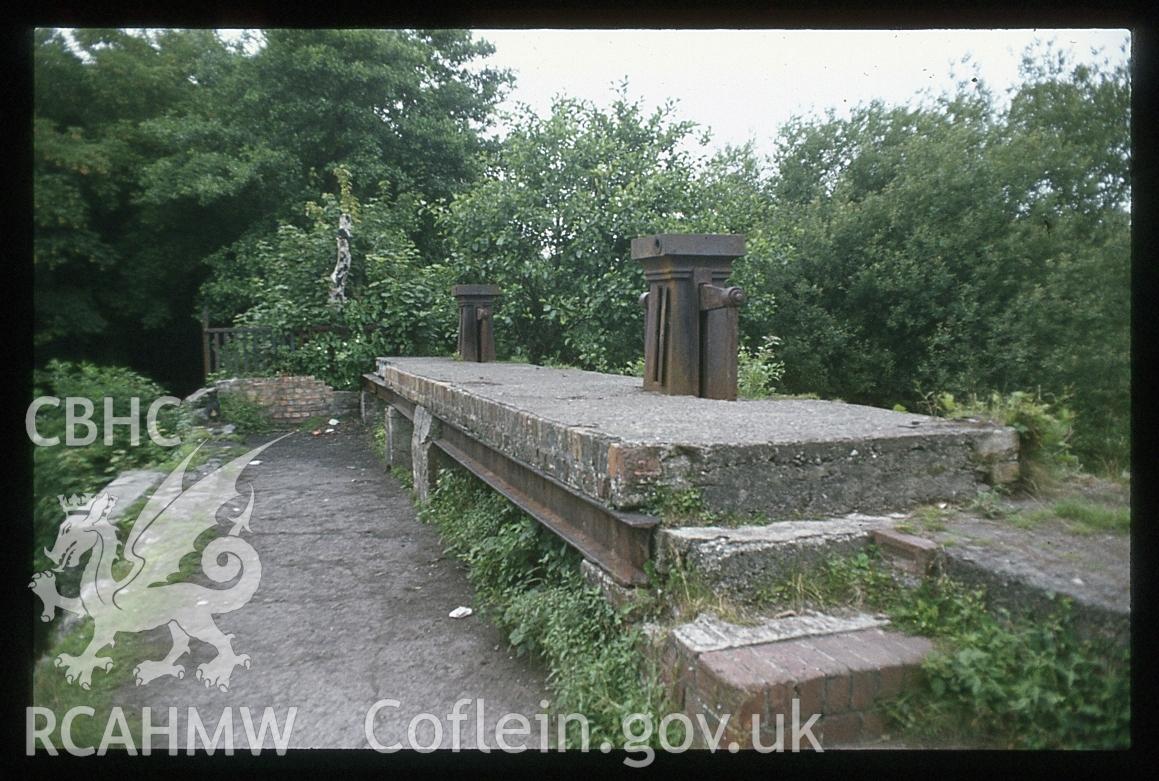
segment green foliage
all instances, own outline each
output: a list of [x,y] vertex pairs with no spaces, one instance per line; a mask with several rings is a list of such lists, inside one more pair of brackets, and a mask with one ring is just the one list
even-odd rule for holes
[[[465,562],[480,612],[495,622],[505,633],[518,654],[531,653],[543,659],[549,671],[548,683],[554,693],[553,708],[559,713],[584,713],[589,719],[594,744],[607,740],[618,746],[622,742],[621,719],[630,712],[655,712],[659,705],[659,688],[641,668],[639,648],[642,638],[604,598],[598,589],[586,584],[580,572],[578,553],[474,478],[458,471],[444,470],[429,502],[420,509],[420,518],[438,527],[448,552]],[[575,746],[579,738],[577,724],[569,723],[568,744]]]
[[620,373],[625,375],[639,378],[643,378],[645,369],[645,364],[644,357],[641,356],[628,364],[621,369]]
[[[419,207],[409,197],[393,200],[378,195],[363,203],[348,190],[338,196],[324,192],[319,201],[308,201],[303,209],[310,222],[305,228],[283,221],[272,235],[241,242],[211,258],[215,271],[205,289],[210,296],[243,310],[236,324],[265,327],[277,334],[294,335],[297,349],[270,353],[265,371],[312,375],[339,389],[357,389],[360,375],[373,368],[375,357],[386,355],[442,354],[454,342],[458,316],[449,291],[454,276],[447,265],[423,262],[409,234],[421,218]],[[353,215],[352,252],[356,257],[347,285],[348,302],[338,306],[328,304],[329,276],[335,261],[334,236],[342,208]],[[319,325],[331,330],[317,332]]]
[[441,212],[441,225],[451,241],[451,259],[461,281],[499,284],[504,293],[495,313],[497,349],[501,355],[524,353],[534,364],[552,360],[600,370],[623,366],[638,356],[642,315],[632,292],[643,288],[642,273],[629,262],[631,237],[652,232],[686,201],[690,175],[687,156],[676,149],[692,129],[685,123],[672,123],[665,109],[645,118],[637,105],[619,99],[608,114],[575,100],[556,100],[548,117],[540,118],[526,110],[513,125],[515,129],[488,163],[488,174]]
[[634,237],[668,231],[750,232],[748,267],[738,263],[737,277],[754,282],[749,291],[758,298],[754,313],[769,306],[754,271],[767,244],[757,216],[766,212],[755,189],[752,151],[732,150],[705,163],[684,150],[695,134],[692,123],[675,121],[671,104],[645,115],[639,102],[628,101],[624,86],[607,111],[571,98],[557,100],[546,118],[524,111],[515,118],[512,132],[487,162],[487,175],[439,212],[459,282],[492,282],[504,290],[495,314],[497,349],[501,356],[523,354],[533,363],[558,362],[599,371],[618,371],[640,357],[643,313],[635,300],[645,288],[641,264],[631,261],[630,242]]
[[664,485],[653,487],[649,496],[641,508],[642,512],[660,517],[665,524],[687,526],[715,526],[734,527],[746,525],[765,525],[771,522],[769,517],[763,513],[710,510],[706,507],[700,490],[694,486],[679,489]]
[[[187,452],[187,445],[169,449],[153,442],[147,431],[147,412],[153,401],[167,393],[151,380],[124,368],[58,361],[50,361],[45,369],[34,372],[34,396],[56,396],[62,400],[59,407],[41,407],[35,424],[40,435],[48,439],[60,437],[59,445],[33,447],[33,491],[32,546],[30,553],[32,571],[42,571],[53,566],[43,551],[52,546],[64,514],[56,497],[95,492],[125,470],[150,467],[165,461],[177,452]],[[69,446],[66,442],[66,408],[64,400],[68,397],[87,399],[94,404],[91,420],[96,427],[96,439],[88,445]],[[105,443],[105,398],[111,399],[113,416],[130,417],[133,397],[139,399],[139,443],[133,446],[130,427],[119,424],[111,429],[111,442]],[[166,437],[187,438],[191,427],[182,411],[168,406],[160,411],[157,422],[159,432]],[[59,588],[65,592],[76,591],[81,570],[71,569],[57,574]],[[48,626],[37,622],[34,644],[38,649],[47,642]],[[75,430],[76,435],[83,438],[89,431],[82,425]]]
[[780,344],[780,338],[770,335],[764,338],[758,348],[752,352],[742,349],[738,352],[738,397],[749,399],[763,399],[773,394],[785,371],[784,362],[776,359],[776,352]]
[[968,506],[971,511],[978,513],[989,519],[1001,519],[1008,515],[1009,511],[1002,501],[999,493],[994,490],[978,490]]
[[[45,634],[37,634],[34,651],[38,658],[32,670],[32,704],[47,708],[58,716],[58,729],[52,733],[51,743],[60,748],[59,718],[71,708],[86,705],[96,711],[91,718],[76,719],[72,725],[71,734],[76,746],[98,746],[113,707],[122,701],[121,695],[128,672],[143,659],[152,657],[157,648],[149,633],[117,633],[114,644],[106,647],[100,654],[111,659],[113,666],[110,671],[95,671],[89,691],[68,683],[54,663],[56,656],[63,653],[79,656],[91,641],[94,625],[93,618],[85,615],[65,631],[52,631],[59,626],[64,626],[59,620],[52,624],[36,623]],[[201,569],[201,555],[205,546],[217,533],[208,529],[195,543],[195,550],[182,559],[178,572],[171,574],[170,582],[184,581]],[[123,546],[130,530],[153,493],[149,491],[124,509],[115,524],[118,539]],[[241,446],[215,442],[199,449],[189,462],[188,469],[195,469],[214,455],[240,454]],[[157,467],[163,470],[172,469],[198,446],[199,442],[187,441],[167,452],[168,459]],[[80,575],[77,569],[57,573],[58,589],[63,593],[74,593],[79,587],[73,579]],[[131,735],[140,735],[140,711],[129,708],[123,711]],[[123,578],[130,566],[129,560],[121,559],[113,563],[113,578]]]
[[[61,670],[53,665],[56,656],[62,653],[80,656],[92,638],[94,623],[90,617],[86,617],[68,633],[53,638],[35,664],[32,674],[32,705],[50,709],[57,717],[57,727],[51,734],[51,741],[59,752],[61,745],[60,720],[70,708],[85,706],[93,708],[94,716],[77,718],[71,724],[71,737],[77,747],[99,746],[113,708],[123,702],[120,696],[128,670],[155,651],[146,633],[118,633],[115,643],[105,648],[101,655],[112,660],[113,666],[110,671],[98,670],[92,675],[91,688],[87,691],[67,682]],[[140,736],[140,709],[122,707],[130,735]]]
[[676,489],[669,486],[661,485],[654,488],[642,511],[649,514],[660,516],[664,521],[676,523],[691,521],[703,515],[706,510],[702,497],[698,489],[694,487]]
[[[648,115],[623,89],[608,109],[561,97],[544,118],[522,110],[502,143],[482,138],[510,75],[477,65],[492,47],[461,30],[269,30],[245,45],[222,41],[213,30],[74,30],[75,48],[60,31],[34,30],[33,178],[36,341],[45,358],[68,351],[138,362],[140,339],[157,341],[159,329],[191,330],[195,296],[210,307],[212,320],[263,323],[280,330],[332,325],[276,367],[313,373],[346,388],[376,354],[446,353],[453,340],[454,312],[445,288],[456,282],[494,282],[505,290],[495,314],[499,354],[610,372],[639,361],[642,313],[634,302],[644,280],[628,249],[632,237],[663,231],[742,232],[748,247],[731,279],[750,293],[740,323],[742,343],[760,347],[741,358],[744,385],[760,396],[771,386],[880,405],[914,407],[914,388],[940,388],[959,396],[1037,387],[1067,399],[1076,413],[1071,448],[1087,467],[1118,473],[1129,466],[1130,80],[1126,66],[1076,66],[1048,46],[1026,52],[1021,84],[1001,103],[982,84],[970,83],[919,108],[861,105],[845,118],[796,119],[781,128],[771,166],[745,145],[708,157],[694,153],[697,131],[668,105]],[[353,301],[337,310],[324,304],[338,212],[345,208],[355,217]],[[774,350],[761,342],[770,333],[784,340]]]
[[987,420],[1016,429],[1019,436],[1019,456],[1022,469],[1022,481],[1033,489],[1042,487],[1042,483],[1055,480],[1074,470],[1078,465],[1076,457],[1071,453],[1071,443],[1076,415],[1060,401],[1048,402],[1040,395],[1017,391],[1007,395],[993,393],[984,399],[972,394],[966,402],[958,402],[952,394],[942,393],[928,403],[933,413],[952,418],[970,418]]
[[[56,496],[93,492],[125,470],[144,467],[166,460],[171,450],[153,442],[147,431],[145,418],[150,404],[167,393],[154,382],[127,369],[52,360],[44,370],[36,372],[34,379],[35,396],[57,396],[63,400],[58,407],[42,407],[37,416],[37,430],[44,438],[61,437],[58,446],[36,446],[33,453],[34,525],[34,566],[38,571],[50,566],[41,549],[52,544],[62,515]],[[66,397],[89,399],[93,405],[92,421],[96,428],[96,439],[89,445],[69,447],[66,443]],[[128,417],[132,409],[131,398],[139,399],[139,444],[132,445],[130,427],[122,424],[112,427],[110,444],[105,444],[105,398],[112,399],[112,412],[115,417]],[[187,423],[176,408],[164,407],[158,415],[158,429],[164,437],[179,436],[187,431]],[[76,429],[77,436],[84,437],[88,431],[83,426]]]
[[1130,532],[1131,522],[1131,512],[1129,507],[1113,506],[1076,499],[1064,499],[1048,507],[1020,514],[1014,520],[1021,525],[1031,527],[1054,518],[1062,519],[1069,530],[1078,534],[1110,533],[1117,534],[1126,534]]
[[[52,354],[81,351],[106,361],[129,364],[140,361],[140,332],[180,326],[192,311],[192,285],[199,271],[195,261],[236,228],[235,220],[254,214],[244,209],[190,209],[188,202],[173,210],[156,209],[142,202],[142,179],[159,150],[148,125],[153,119],[197,101],[226,58],[240,56],[208,30],[130,32],[82,28],[71,31],[75,49],[59,31],[34,31],[34,77],[36,84],[33,150],[34,238],[36,345]],[[170,179],[164,186],[180,190],[180,182]]]
[[1078,67],[1049,52],[1030,51],[1020,85],[1004,111],[984,86],[966,84],[928,108],[896,108],[877,103],[854,108],[849,119],[796,120],[782,129],[771,187],[789,259],[766,281],[779,304],[766,331],[783,337],[784,386],[888,407],[901,401],[913,408],[913,387],[942,388],[959,395],[1042,386],[1057,395],[1069,394],[1077,413],[1074,450],[1094,467],[1124,465],[1129,447],[1129,77],[1126,67]]
[[1056,503],[1053,508],[1055,513],[1062,518],[1076,522],[1079,526],[1091,531],[1107,531],[1128,532],[1130,527],[1131,516],[1129,507],[1107,507],[1087,502],[1075,500],[1067,500]]
[[[184,331],[193,350],[195,302],[208,265],[218,269],[262,239],[271,240],[278,221],[292,220],[304,200],[339,183],[342,168],[354,174],[353,194],[364,199],[380,193],[421,203],[447,197],[479,174],[478,153],[489,145],[481,136],[510,76],[477,63],[493,49],[463,30],[269,30],[247,41],[225,42],[212,30],[139,30],[77,29],[70,31],[34,30],[34,83],[33,167],[36,342],[46,355],[83,354],[132,365],[168,360],[169,352],[141,350],[140,343],[173,345],[172,331]],[[215,323],[227,322],[251,304],[244,294],[249,277],[233,287],[211,284],[201,296]],[[429,214],[407,227],[409,239],[431,258],[444,255]],[[333,343],[320,346],[338,376],[365,353]],[[330,223],[328,256],[332,266],[334,225]]]
[[386,452],[387,442],[386,430],[381,420],[376,424],[372,424],[370,428],[370,439],[371,449],[379,459],[385,462],[388,455]]
[[881,565],[879,552],[871,545],[867,550],[850,557],[833,557],[827,560],[815,571],[801,570],[773,583],[758,584],[755,589],[754,601],[789,607],[797,612],[837,604],[861,608],[881,605],[897,597],[902,590],[888,571]]
[[912,518],[919,523],[922,528],[927,531],[941,531],[946,529],[946,519],[949,514],[948,510],[934,505],[927,505],[919,508],[912,513]]
[[886,711],[903,733],[902,737],[1011,748],[1122,748],[1130,744],[1130,650],[1099,639],[1085,638],[1075,626],[1069,600],[1060,600],[1052,614],[1012,615],[987,611],[985,590],[970,589],[944,576],[926,580],[914,590],[900,586],[873,547],[861,554],[833,557],[814,571],[799,573],[762,588],[759,596],[764,603],[797,609],[841,606],[886,611],[895,627],[937,639],[937,650],[925,661],[922,687],[885,704]]
[[925,683],[921,690],[903,696],[891,708],[893,718],[916,735],[955,736],[969,740],[981,740],[1011,748],[1049,749],[1068,748],[1126,748],[1130,742],[1130,649],[1080,637],[1075,629],[1069,601],[1063,600],[1052,614],[1012,620],[1005,613],[997,616],[984,612],[982,594],[968,592],[946,580],[924,585],[913,602],[896,608],[890,615],[901,624],[948,641],[924,663]]
[[413,471],[397,466],[392,466],[390,470],[391,475],[402,484],[406,488],[413,491]]
[[262,405],[247,396],[243,391],[219,393],[220,414],[223,422],[235,424],[238,434],[262,433],[271,429],[272,422],[269,414]]

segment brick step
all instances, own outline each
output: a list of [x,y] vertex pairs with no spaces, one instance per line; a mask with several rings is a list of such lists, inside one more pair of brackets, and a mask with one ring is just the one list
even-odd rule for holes
[[862,614],[846,618],[815,614],[768,621],[758,627],[738,627],[705,615],[670,632],[662,653],[662,672],[674,703],[695,723],[702,718],[711,735],[724,723],[723,748],[733,741],[741,748],[752,748],[754,716],[760,716],[757,737],[762,746],[774,746],[780,733],[785,751],[793,750],[794,720],[800,727],[798,746],[805,751],[815,748],[804,733],[811,717],[817,715],[809,729],[820,749],[842,747],[882,736],[883,719],[875,707],[881,700],[895,696],[918,681],[921,663],[934,647],[927,638],[908,636],[885,628],[885,620]]

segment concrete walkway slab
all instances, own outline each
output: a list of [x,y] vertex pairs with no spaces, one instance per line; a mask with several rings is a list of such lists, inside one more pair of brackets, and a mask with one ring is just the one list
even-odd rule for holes
[[[292,748],[370,748],[365,728],[368,711],[381,699],[399,702],[378,711],[373,732],[380,744],[405,743],[411,720],[425,712],[442,720],[442,748],[452,747],[452,722],[448,720],[457,700],[464,699],[460,746],[476,747],[476,722],[482,702],[484,743],[493,748],[497,718],[510,712],[524,715],[531,724],[532,735],[507,739],[510,745],[539,746],[536,715],[547,711],[540,703],[549,699],[541,670],[509,655],[503,635],[477,614],[456,621],[447,614],[460,605],[473,606],[473,596],[462,566],[445,555],[435,530],[418,521],[406,490],[393,479],[367,447],[363,428],[345,420],[335,433],[315,438],[300,432],[268,448],[237,482],[243,492],[252,480],[255,500],[249,539],[261,559],[261,584],[249,604],[216,618],[222,631],[234,635],[233,648],[251,657],[251,669],[237,668],[227,693],[207,688],[191,673],[215,655],[211,646],[195,641],[189,655],[177,661],[189,672],[183,679],[161,678],[137,688],[126,670],[115,671],[128,681],[114,703],[127,710],[149,706],[163,724],[168,707],[176,707],[179,715],[178,746],[186,745],[186,710],[194,706],[212,734],[224,709],[232,710],[234,745],[244,751],[251,745],[239,716],[241,707],[248,707],[257,719],[267,706],[283,727],[290,707],[298,709],[288,745]],[[150,632],[151,658],[161,659],[172,645],[166,627]],[[427,720],[414,733],[421,745],[433,743],[433,725]],[[167,744],[164,732],[154,739],[154,751]],[[266,736],[264,748],[274,748],[271,734]]]

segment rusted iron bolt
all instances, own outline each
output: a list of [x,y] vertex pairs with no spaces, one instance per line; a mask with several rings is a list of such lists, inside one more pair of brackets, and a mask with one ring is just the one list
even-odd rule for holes
[[739,308],[746,302],[747,296],[744,290],[739,287],[722,288],[713,285],[703,284],[700,288],[699,302],[701,311],[708,311],[729,308]]

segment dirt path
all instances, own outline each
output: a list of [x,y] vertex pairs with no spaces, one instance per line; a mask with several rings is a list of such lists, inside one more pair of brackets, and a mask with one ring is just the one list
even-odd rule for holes
[[[261,559],[261,584],[248,605],[217,618],[223,632],[232,633],[235,652],[251,656],[251,669],[236,668],[227,693],[207,688],[193,676],[197,665],[214,657],[213,647],[194,641],[191,653],[179,661],[187,671],[184,679],[160,678],[144,686],[126,685],[118,702],[125,708],[178,709],[178,745],[186,745],[187,709],[195,706],[210,735],[227,708],[233,721],[234,745],[241,751],[251,746],[239,709],[248,706],[256,721],[267,707],[283,729],[290,707],[297,709],[289,744],[292,748],[369,748],[365,727],[369,709],[383,699],[399,702],[380,708],[374,720],[375,735],[380,744],[408,743],[408,725],[422,712],[441,719],[442,747],[451,748],[454,722],[449,719],[456,701],[463,699],[460,746],[475,747],[479,701],[483,702],[484,741],[494,748],[495,721],[505,713],[521,713],[531,722],[531,738],[509,737],[509,745],[539,745],[534,715],[546,711],[539,703],[548,698],[542,671],[508,655],[501,633],[476,615],[456,620],[447,616],[455,607],[472,605],[472,594],[461,565],[445,556],[434,529],[418,522],[406,489],[390,476],[368,448],[364,431],[354,421],[343,422],[334,434],[315,437],[299,432],[265,450],[238,481],[240,487],[253,480],[255,503],[249,538]],[[161,659],[171,643],[168,630],[154,630],[156,652],[150,658]],[[433,723],[416,722],[418,745],[434,743]],[[266,735],[264,747],[274,747],[272,736]],[[162,733],[153,745],[166,744]]]

